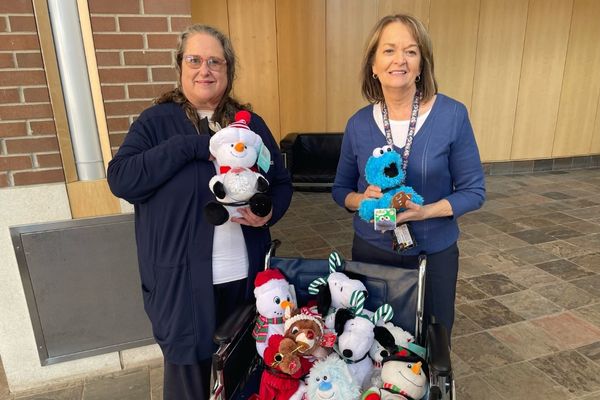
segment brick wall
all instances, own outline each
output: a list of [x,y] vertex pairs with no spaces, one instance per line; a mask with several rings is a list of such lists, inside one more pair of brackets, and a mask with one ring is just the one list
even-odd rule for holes
[[[150,105],[151,100],[159,94],[173,87],[176,78],[173,66],[174,52],[178,33],[191,22],[190,0],[88,0],[91,17],[99,73],[111,145],[114,152],[121,143],[131,123],[143,109]],[[0,0],[0,187],[38,184],[64,181],[56,135],[31,0]]]
[[153,98],[174,86],[176,75],[174,66],[174,52],[178,35],[191,21],[191,13],[190,0],[88,0],[89,5],[97,59],[111,146],[114,152],[122,142],[129,126],[140,112],[149,105]]
[[0,2],[0,187],[57,182],[64,180],[47,87],[31,0],[11,0]]

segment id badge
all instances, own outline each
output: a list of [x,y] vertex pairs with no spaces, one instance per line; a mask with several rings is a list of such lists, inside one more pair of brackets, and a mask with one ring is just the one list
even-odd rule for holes
[[401,253],[406,250],[415,247],[417,243],[412,233],[409,223],[405,223],[400,225],[395,228],[392,235],[393,239],[393,248],[397,253]]
[[394,229],[396,225],[396,209],[392,208],[384,208],[380,209],[374,209],[374,229],[383,232]]

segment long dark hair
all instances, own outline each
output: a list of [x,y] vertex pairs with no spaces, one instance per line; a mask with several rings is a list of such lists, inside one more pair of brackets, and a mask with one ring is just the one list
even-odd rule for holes
[[155,104],[170,102],[181,104],[185,111],[188,118],[198,127],[200,119],[196,109],[185,96],[182,90],[181,78],[183,57],[184,50],[189,37],[198,33],[205,33],[210,35],[219,41],[223,48],[227,67],[227,86],[221,100],[215,109],[211,120],[218,123],[222,126],[226,126],[233,121],[236,112],[243,109],[251,111],[251,104],[242,104],[230,95],[235,77],[236,61],[236,57],[231,42],[228,37],[218,30],[208,25],[195,24],[186,28],[179,36],[176,53],[177,86],[173,89],[163,94],[154,100]]

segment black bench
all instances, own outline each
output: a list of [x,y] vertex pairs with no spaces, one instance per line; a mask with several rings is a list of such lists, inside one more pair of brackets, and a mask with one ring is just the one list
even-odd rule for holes
[[294,188],[298,190],[315,191],[330,191],[334,180],[339,159],[343,133],[291,133],[285,136],[279,143],[286,167],[289,170]]

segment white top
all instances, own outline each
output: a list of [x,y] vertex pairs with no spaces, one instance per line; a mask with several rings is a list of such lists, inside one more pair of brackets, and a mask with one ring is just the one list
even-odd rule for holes
[[[223,224],[214,228],[212,263],[213,284],[220,284],[230,282],[247,278],[249,265],[247,250],[240,224],[232,222],[229,220]],[[200,110],[199,114],[201,118],[207,117],[210,120],[212,113],[205,110]],[[219,166],[215,159],[213,162],[217,171],[219,171]],[[231,216],[232,210],[228,207]]]
[[[405,146],[407,137],[410,120],[393,120],[389,120],[394,145],[400,148]],[[385,136],[385,132],[381,110],[381,105],[377,102],[373,107],[373,116],[377,125],[384,136]],[[415,129],[415,135],[416,135],[427,118],[431,110],[431,107],[427,112],[420,114],[417,119],[417,123]]]

